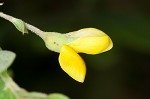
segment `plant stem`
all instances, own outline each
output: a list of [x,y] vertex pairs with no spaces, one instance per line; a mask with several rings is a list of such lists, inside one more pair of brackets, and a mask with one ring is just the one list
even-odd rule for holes
[[30,92],[18,92],[18,95],[21,97],[23,97],[23,99],[25,98],[26,99],[48,99],[48,95],[43,93],[33,92],[28,93]]
[[8,90],[12,92],[17,98],[15,99],[48,99],[48,95],[43,93],[35,92],[30,92],[30,93],[23,89],[18,86],[12,79],[8,74],[7,71],[5,71],[0,74],[0,79],[5,83],[5,87],[4,90]]
[[[45,32],[41,30],[36,27],[25,22],[25,24],[26,28],[36,34],[42,38],[44,38],[43,32],[44,34]],[[18,19],[16,18],[11,16],[3,13],[4,12],[0,12],[0,17],[5,19],[11,22],[13,22],[14,19]]]
[[44,38],[44,35],[43,35],[45,32],[41,30],[34,26],[27,23],[25,23],[26,28],[36,34],[42,38]]
[[12,79],[8,74],[7,71],[5,71],[1,73],[0,76],[0,77],[5,84],[6,84],[5,86],[6,90],[7,88],[18,91],[22,90]]

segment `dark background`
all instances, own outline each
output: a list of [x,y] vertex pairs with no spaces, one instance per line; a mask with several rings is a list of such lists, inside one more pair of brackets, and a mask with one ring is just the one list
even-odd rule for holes
[[45,46],[41,38],[32,33],[27,34],[23,35],[18,31],[15,28],[11,23],[3,19],[0,19],[0,46],[4,49],[10,50],[16,53],[17,55],[16,59],[11,68],[13,71],[14,80],[22,87],[30,91],[39,91],[43,92],[48,93],[58,92],[63,93],[69,96],[73,99],[150,99],[150,31],[150,0],[2,0],[6,3],[0,7],[0,10],[8,14],[21,19],[31,24],[36,26],[45,31],[54,31],[58,32],[65,33],[88,27],[92,27],[100,29],[107,33],[111,37],[113,41],[114,45],[113,49],[105,53],[97,55],[89,55],[81,54],[85,61],[87,65],[87,73],[85,81],[83,84],[79,83],[75,81],[66,74],[60,67],[58,62],[58,58],[59,54],[48,50]]

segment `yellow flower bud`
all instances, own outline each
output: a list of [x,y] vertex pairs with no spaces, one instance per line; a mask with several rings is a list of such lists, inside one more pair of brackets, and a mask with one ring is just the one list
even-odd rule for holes
[[74,79],[79,82],[84,82],[85,77],[86,73],[86,68],[85,64],[83,60],[78,54],[79,53],[93,54],[97,54],[110,50],[113,46],[112,39],[111,41],[110,37],[103,32],[97,29],[93,28],[87,28],[83,29],[65,34],[63,34],[52,32],[44,32],[44,36],[42,36],[42,37],[45,42],[47,48],[53,51],[58,52],[60,53],[59,58],[59,62],[61,67],[68,75]]
[[[85,64],[83,60],[78,54],[79,53],[93,54],[97,54],[110,50],[113,46],[112,39],[111,41],[110,37],[100,30],[93,28],[87,28],[72,32],[66,34],[62,34],[54,32],[45,32],[29,24],[24,22],[21,20],[5,14],[1,12],[0,13],[0,17],[4,18],[7,20],[8,20],[14,24],[18,30],[24,33],[28,33],[27,29],[30,30],[35,33],[43,39],[47,48],[50,50],[61,53],[60,54],[59,57],[59,62],[62,69],[70,76],[74,79],[80,82],[84,82],[85,77],[86,73],[86,68]],[[0,3],[1,6],[4,3]]]

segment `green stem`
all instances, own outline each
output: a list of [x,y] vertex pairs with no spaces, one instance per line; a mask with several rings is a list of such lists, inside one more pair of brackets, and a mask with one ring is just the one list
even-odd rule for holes
[[5,71],[1,73],[0,76],[1,80],[5,83],[5,87],[4,90],[10,90],[16,97],[16,99],[48,99],[48,95],[47,95],[43,93],[36,92],[32,92],[30,93],[19,87],[12,79],[8,74],[7,71]]
[[18,91],[26,92],[26,91],[20,88],[12,79],[8,74],[7,71],[5,71],[1,73],[0,76],[1,79],[5,84],[4,90],[9,90],[15,95],[17,99],[19,99],[19,95],[18,97],[17,92]]
[[9,88],[7,89],[14,89],[12,90],[16,89],[14,90],[18,91],[22,90],[12,79],[8,74],[7,71],[5,71],[1,73],[0,76],[0,77],[6,85],[5,88],[5,89]]
[[[43,32],[44,34],[45,32],[41,30],[34,26],[27,23],[25,23],[26,28],[36,34],[42,38],[44,38]],[[11,16],[3,13],[4,12],[0,12],[0,17],[5,19],[11,22],[13,22],[14,19],[18,19],[16,18]]]
[[18,92],[18,95],[24,99],[48,99],[48,95],[44,94],[45,93],[32,92],[31,93],[25,92],[27,93],[23,92]]

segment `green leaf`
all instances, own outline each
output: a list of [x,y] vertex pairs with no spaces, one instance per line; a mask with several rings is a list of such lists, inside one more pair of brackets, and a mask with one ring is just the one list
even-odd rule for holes
[[0,92],[0,99],[16,99],[15,95],[8,90],[2,90],[4,91]]
[[12,21],[12,22],[18,30],[24,34],[24,33],[28,33],[28,30],[26,29],[25,22],[20,19],[16,19],[15,17]]
[[70,98],[62,94],[58,93],[54,93],[52,95],[51,93],[48,97],[50,98],[48,99],[70,99]]
[[[16,55],[15,54],[15,53],[8,51],[0,51],[0,73],[1,73],[5,70],[11,65],[14,60]],[[0,97],[0,99],[1,99],[1,98]]]

